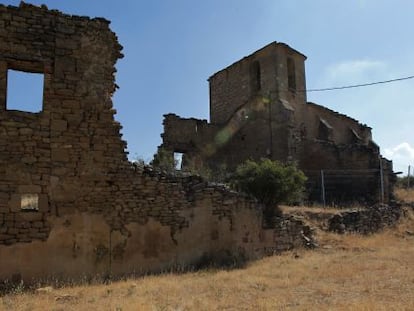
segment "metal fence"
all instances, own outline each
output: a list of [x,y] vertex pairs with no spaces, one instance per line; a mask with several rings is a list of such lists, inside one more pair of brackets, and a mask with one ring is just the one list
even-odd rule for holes
[[308,197],[311,202],[320,202],[323,206],[330,205],[336,205],[358,203],[363,203],[384,202],[385,198],[384,176],[382,166],[378,169],[348,169],[336,170],[332,169],[324,170],[308,170],[304,172],[308,178],[307,185]]

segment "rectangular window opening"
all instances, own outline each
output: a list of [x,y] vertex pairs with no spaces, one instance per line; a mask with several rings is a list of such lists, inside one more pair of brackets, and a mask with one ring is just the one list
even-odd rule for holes
[[260,63],[257,61],[255,61],[251,64],[250,69],[250,79],[251,89],[252,95],[254,95],[261,90],[261,72]]
[[21,210],[24,211],[39,211],[39,198],[38,194],[22,194],[21,197]]
[[182,170],[183,159],[183,155],[185,154],[178,152],[174,152],[174,165],[176,170]]
[[295,63],[293,59],[289,57],[287,59],[288,83],[288,86],[289,90],[295,92],[296,90],[296,72]]
[[324,119],[320,118],[318,133],[318,139],[328,141],[332,141],[333,137],[333,127]]
[[33,73],[9,69],[7,72],[7,89],[6,110],[16,110],[34,113],[41,112],[43,108],[44,74],[38,73]]

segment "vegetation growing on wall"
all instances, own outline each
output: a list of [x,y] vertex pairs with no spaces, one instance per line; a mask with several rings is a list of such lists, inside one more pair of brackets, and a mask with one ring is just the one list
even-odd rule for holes
[[173,154],[167,150],[163,148],[159,148],[153,159],[150,163],[153,167],[157,168],[164,171],[171,172],[175,171],[177,163],[173,156]]

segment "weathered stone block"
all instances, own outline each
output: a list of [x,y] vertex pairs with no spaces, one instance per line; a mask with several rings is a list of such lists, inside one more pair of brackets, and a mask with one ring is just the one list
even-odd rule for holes
[[67,121],[63,120],[52,120],[51,123],[50,128],[52,132],[62,132],[67,130]]
[[[9,204],[9,208],[11,212],[20,212],[21,210],[21,195],[19,194],[12,194],[10,197]],[[14,220],[14,215],[13,218]]]
[[22,158],[21,157],[21,162],[24,163],[28,164],[32,164],[36,162],[37,162],[37,158],[32,156],[26,156]]
[[7,239],[12,239],[14,236],[15,235],[9,234],[0,233],[0,241],[9,240]]
[[20,128],[19,130],[19,134],[23,136],[31,136],[33,133],[33,129],[29,128]]
[[37,185],[22,185],[18,186],[18,193],[21,194],[39,194],[41,191],[41,187]]
[[7,229],[7,233],[10,235],[16,236],[14,235],[18,234],[19,230],[18,229],[13,227],[10,227]]
[[[56,57],[55,60],[55,68],[54,75],[59,78],[63,78],[65,73],[68,72],[75,72],[76,70],[76,61],[74,58],[70,57]],[[61,40],[57,40],[57,42],[62,42]]]
[[52,161],[63,162],[68,162],[69,160],[69,154],[68,150],[64,149],[51,149],[51,157]]
[[42,220],[43,214],[37,211],[32,211],[30,212],[24,212],[16,213],[16,220],[22,220],[28,222],[30,222]]
[[39,213],[49,212],[48,211],[50,210],[49,205],[48,195],[44,194],[40,194],[38,203]]
[[47,239],[48,235],[48,233],[41,232],[37,232],[35,233],[31,233],[28,235],[32,238],[37,239]]

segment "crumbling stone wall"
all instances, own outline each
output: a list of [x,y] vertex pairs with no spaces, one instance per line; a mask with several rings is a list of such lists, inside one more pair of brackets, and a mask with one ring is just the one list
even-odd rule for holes
[[311,115],[311,118],[305,118],[306,132],[307,137],[312,138],[319,138],[319,131],[320,119],[325,120],[333,127],[331,141],[337,144],[357,144],[366,145],[371,142],[372,138],[371,132],[371,128],[366,125],[360,123],[356,120],[348,116],[339,113],[322,106],[309,102],[306,105],[306,112]]
[[[45,217],[54,210],[57,214],[62,209],[70,208],[84,190],[82,180],[104,175],[119,168],[121,163],[126,161],[124,150],[125,144],[119,137],[119,124],[114,121],[111,99],[111,95],[114,90],[114,64],[121,55],[121,47],[105,20],[71,16],[21,3],[20,7],[0,6],[0,92],[2,101],[0,103],[0,130],[1,134],[0,147],[0,219],[3,223],[1,243],[9,244],[39,238],[45,240],[50,229]],[[44,74],[43,107],[40,113],[7,110],[7,69]],[[21,211],[20,202],[23,194],[34,194],[39,196],[39,212],[32,212]]]
[[378,204],[369,209],[349,211],[341,213],[332,217],[328,222],[328,230],[342,234],[348,232],[368,234],[374,233],[386,227],[395,225],[403,215],[403,209],[399,206],[394,204],[390,206],[391,205]]
[[[197,177],[168,176],[146,167],[137,167],[127,161],[124,143],[119,132],[121,127],[114,119],[111,96],[115,89],[114,77],[116,60],[123,56],[115,34],[109,29],[109,22],[103,19],[73,16],[23,3],[18,7],[0,5],[0,256],[2,263],[0,279],[21,277],[26,280],[49,277],[60,278],[77,278],[99,274],[119,275],[155,271],[199,263],[204,258],[226,257],[233,258],[257,258],[269,253],[303,245],[306,226],[300,221],[285,217],[279,219],[268,229],[262,228],[262,207],[253,200],[217,185],[212,185]],[[44,74],[43,107],[39,113],[9,110],[7,106],[7,77],[9,69]],[[192,120],[187,123],[196,131],[208,131],[205,123]],[[28,209],[23,207],[26,198],[34,199]],[[186,148],[192,144],[183,144],[181,148]]]

